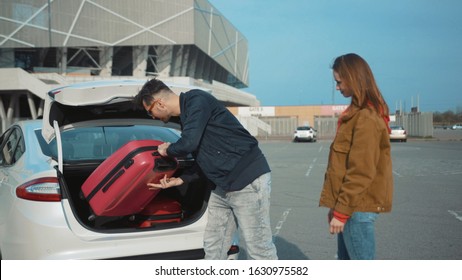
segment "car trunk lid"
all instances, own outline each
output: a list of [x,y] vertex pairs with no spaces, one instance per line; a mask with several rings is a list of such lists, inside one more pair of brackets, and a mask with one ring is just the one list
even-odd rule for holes
[[[58,138],[63,126],[74,123],[91,120],[104,119],[120,119],[147,118],[146,112],[135,107],[132,101],[142,87],[146,82],[146,80],[111,80],[107,81],[98,81],[79,83],[58,88],[49,91],[45,99],[43,120],[42,123],[42,134],[46,142],[50,143],[53,138],[57,137],[58,161],[59,169],[62,173],[62,143]],[[165,83],[178,95],[191,89],[200,89],[194,86]],[[201,89],[209,92],[209,90]]]

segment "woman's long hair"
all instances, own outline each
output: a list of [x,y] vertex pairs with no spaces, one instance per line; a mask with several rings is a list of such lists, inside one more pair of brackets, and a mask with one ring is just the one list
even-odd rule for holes
[[371,69],[368,64],[363,58],[356,54],[350,53],[337,57],[334,62],[332,68],[339,76],[342,82],[351,93],[351,103],[347,112],[342,118],[342,120],[347,120],[357,111],[361,109],[371,107],[381,116],[388,119],[389,113],[389,109],[377,85]]

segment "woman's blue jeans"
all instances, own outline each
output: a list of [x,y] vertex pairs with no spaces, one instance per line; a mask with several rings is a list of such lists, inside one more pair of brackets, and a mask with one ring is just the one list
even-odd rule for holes
[[233,235],[238,227],[240,239],[244,241],[246,245],[247,254],[250,259],[277,259],[276,247],[273,242],[270,224],[270,217],[269,213],[270,209],[271,173],[267,173],[262,175],[240,191],[225,192],[218,187],[211,193],[208,206],[208,221],[205,232],[204,241],[205,259],[227,259],[227,253],[232,243]]
[[375,258],[375,221],[378,215],[377,213],[367,212],[354,212],[345,225],[343,233],[338,234],[338,260],[371,260]]

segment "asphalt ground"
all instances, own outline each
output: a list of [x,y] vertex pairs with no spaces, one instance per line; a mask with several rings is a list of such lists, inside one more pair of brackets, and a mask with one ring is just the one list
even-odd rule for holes
[[[381,214],[376,222],[377,259],[406,260],[462,260],[462,131],[446,130],[435,130],[435,137],[430,139],[410,138],[407,143],[392,142],[393,173],[395,190],[393,209],[391,213]],[[260,146],[269,160],[272,171],[271,219],[273,234],[279,258],[285,260],[334,260],[336,255],[336,236],[329,234],[327,223],[327,209],[318,207],[319,198],[324,177],[331,140],[320,140],[314,143],[293,143],[287,140],[260,141]],[[245,244],[241,244],[242,250],[239,259],[245,259]]]

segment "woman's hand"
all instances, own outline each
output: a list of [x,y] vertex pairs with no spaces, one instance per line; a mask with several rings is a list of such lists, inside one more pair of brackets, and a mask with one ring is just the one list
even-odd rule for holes
[[345,223],[342,222],[338,220],[334,217],[333,217],[330,222],[329,224],[330,224],[329,230],[331,234],[336,234],[341,233],[343,232]]
[[344,227],[345,223],[335,218],[333,209],[329,209],[331,210],[328,213],[329,232],[332,234],[337,234],[343,232]]

